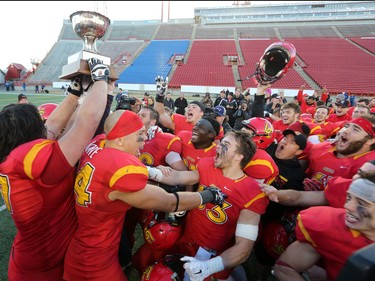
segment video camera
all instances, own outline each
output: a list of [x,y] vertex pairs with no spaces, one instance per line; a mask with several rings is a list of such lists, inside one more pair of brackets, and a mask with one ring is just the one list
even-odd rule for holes
[[120,110],[118,109],[127,110],[131,110],[131,106],[136,104],[136,99],[133,97],[129,97],[128,94],[124,93],[118,98],[117,103],[115,110]]

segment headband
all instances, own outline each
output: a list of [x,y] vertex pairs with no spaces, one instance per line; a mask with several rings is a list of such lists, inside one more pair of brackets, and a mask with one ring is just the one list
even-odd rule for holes
[[352,123],[356,124],[361,127],[364,131],[370,135],[370,136],[375,137],[375,133],[372,125],[370,121],[364,118],[360,117],[358,118],[356,118],[350,121],[349,123]]
[[201,124],[204,126],[210,131],[216,135],[214,136],[217,136],[216,132],[213,126],[210,121],[209,121],[205,119],[201,118],[197,123],[198,125]]
[[112,129],[108,132],[107,137],[106,135],[107,140],[113,140],[117,138],[123,137],[133,133],[139,130],[144,126],[142,121],[139,116],[135,113],[131,111],[127,110],[125,110],[123,114],[120,117]]
[[349,191],[362,198],[368,201],[373,202],[375,203],[375,185],[372,181],[365,179],[360,178],[356,179],[351,183],[348,191]]

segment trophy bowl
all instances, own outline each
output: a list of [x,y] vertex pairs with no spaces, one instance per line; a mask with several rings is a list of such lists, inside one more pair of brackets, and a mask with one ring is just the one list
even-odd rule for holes
[[78,11],[70,14],[70,20],[72,23],[73,30],[83,41],[83,49],[79,52],[68,57],[68,64],[63,66],[62,71],[62,75],[58,78],[63,79],[74,79],[75,76],[80,75],[90,76],[90,71],[87,63],[87,59],[95,57],[103,61],[103,63],[109,66],[110,72],[110,78],[113,80],[118,80],[118,75],[115,69],[111,64],[111,58],[107,56],[101,55],[97,49],[96,44],[97,40],[104,36],[110,23],[110,19],[100,13],[91,11]]
[[110,24],[110,19],[103,15],[99,13],[91,11],[77,11],[70,15],[70,18],[74,32],[83,40],[83,49],[91,52],[98,53],[96,46],[96,41],[104,36],[108,27]]

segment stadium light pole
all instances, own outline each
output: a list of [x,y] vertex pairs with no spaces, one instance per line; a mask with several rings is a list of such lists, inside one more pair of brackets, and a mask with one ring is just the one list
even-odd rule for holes
[[164,5],[164,1],[160,1],[162,2],[161,5],[161,23],[163,23],[163,15]]

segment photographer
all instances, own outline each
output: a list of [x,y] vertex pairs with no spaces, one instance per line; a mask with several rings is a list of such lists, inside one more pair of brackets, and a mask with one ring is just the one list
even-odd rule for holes
[[233,117],[235,120],[234,126],[234,130],[239,130],[243,127],[242,125],[242,121],[250,118],[250,114],[251,115],[249,110],[247,101],[246,100],[242,100],[240,105],[239,107],[233,115]]
[[138,98],[129,96],[127,91],[125,91],[120,94],[116,96],[117,106],[116,104],[115,110],[119,110],[120,109],[124,110],[128,110],[132,111],[136,113],[140,110],[141,101]]

